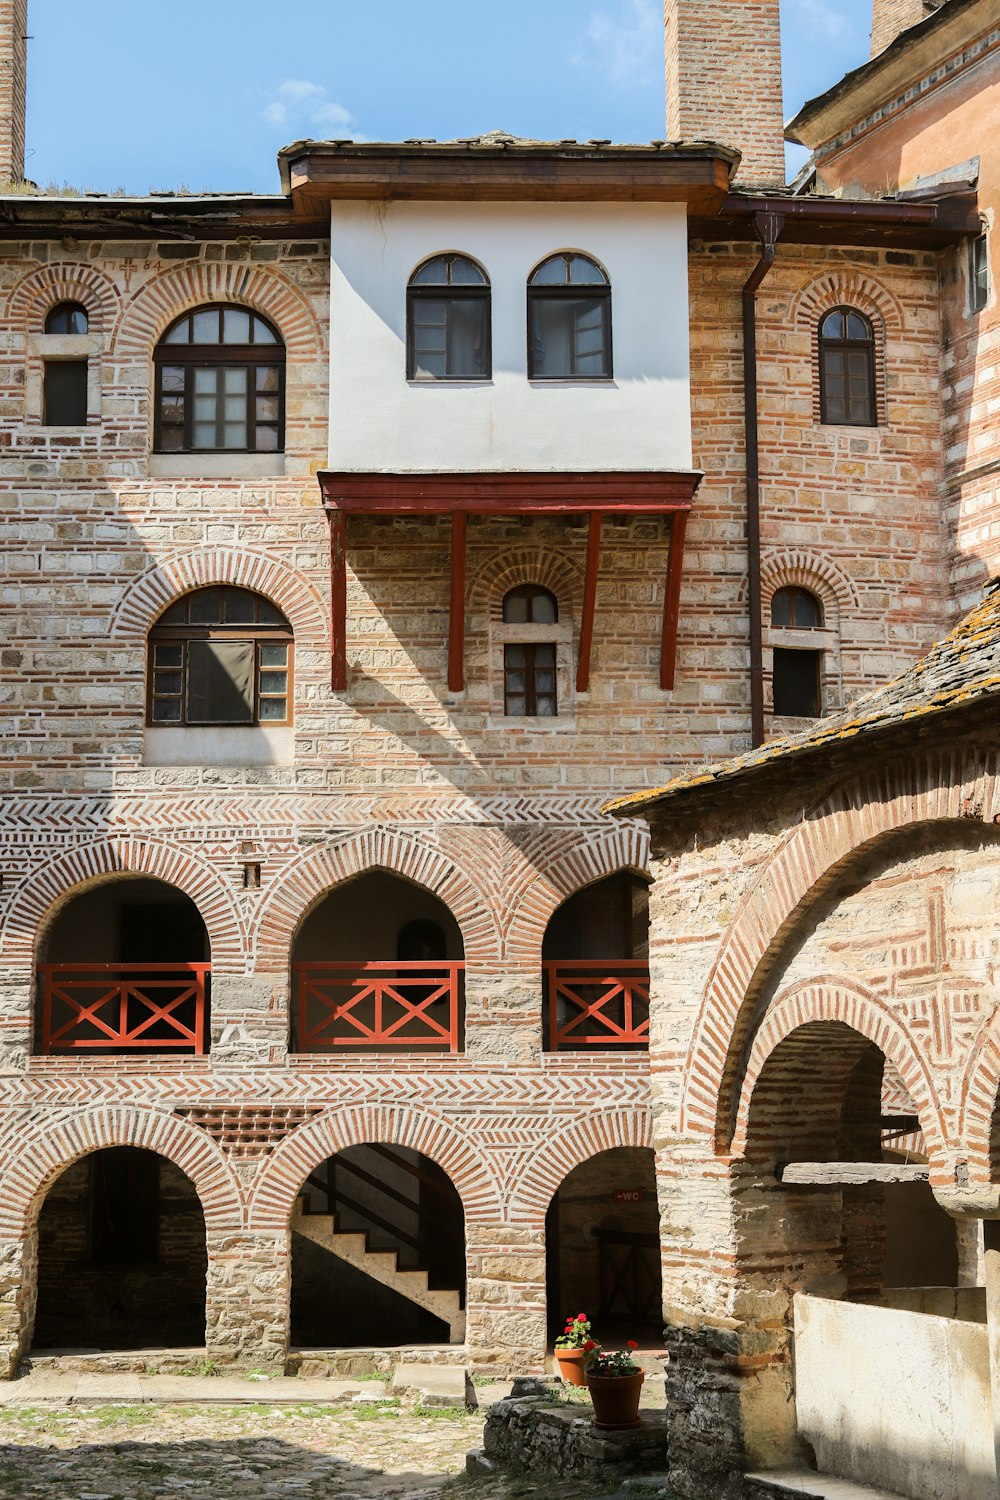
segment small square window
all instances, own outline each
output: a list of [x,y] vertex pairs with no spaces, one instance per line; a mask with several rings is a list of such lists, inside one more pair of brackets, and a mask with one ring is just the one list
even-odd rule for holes
[[776,715],[817,718],[821,712],[820,670],[823,652],[819,651],[775,648],[773,652],[773,710]]
[[85,426],[87,421],[87,395],[88,361],[62,361],[48,360],[44,366],[44,424],[54,426]]

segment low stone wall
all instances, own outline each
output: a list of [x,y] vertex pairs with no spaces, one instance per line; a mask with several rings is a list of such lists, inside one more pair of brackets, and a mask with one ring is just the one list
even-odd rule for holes
[[[490,1407],[485,1426],[483,1454],[491,1465],[515,1474],[545,1472],[557,1475],[583,1475],[603,1478],[611,1487],[620,1476],[667,1469],[667,1429],[665,1412],[643,1410],[641,1428],[617,1431],[597,1431],[586,1407],[563,1403],[552,1397],[543,1397],[509,1398]],[[471,1457],[470,1468],[476,1468],[476,1459]]]
[[795,1297],[796,1401],[799,1431],[814,1447],[819,1470],[919,1500],[997,1500],[997,1478],[994,1460],[988,1336],[986,1328],[974,1322],[870,1305],[833,1301],[802,1294]]

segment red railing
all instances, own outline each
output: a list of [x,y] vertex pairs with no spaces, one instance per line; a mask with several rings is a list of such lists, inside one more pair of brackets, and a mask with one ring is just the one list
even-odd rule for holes
[[113,964],[46,964],[38,968],[42,1002],[41,1053],[120,1050],[178,1051],[198,1056],[206,1052],[206,998],[210,963]]
[[292,965],[297,997],[296,1051],[305,1052],[354,1047],[376,1049],[391,1047],[431,1048],[456,1054],[460,1046],[460,991],[464,962],[424,961],[377,961],[371,962],[296,963]]
[[547,1046],[552,1051],[594,1047],[648,1048],[649,1022],[649,970],[646,960],[565,960],[544,962],[549,1021]]

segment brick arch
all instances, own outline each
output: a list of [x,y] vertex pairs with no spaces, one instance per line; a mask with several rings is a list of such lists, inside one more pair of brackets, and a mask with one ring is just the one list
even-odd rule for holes
[[595,1108],[587,1116],[552,1134],[542,1148],[532,1152],[510,1194],[509,1215],[511,1223],[543,1224],[552,1197],[569,1172],[605,1151],[624,1147],[654,1149],[651,1113],[647,1110],[632,1108],[603,1109]]
[[942,1156],[946,1129],[930,1069],[901,1022],[875,993],[844,976],[829,976],[820,980],[799,982],[776,997],[754,1036],[741,1083],[732,1154],[739,1157],[746,1153],[750,1112],[754,1091],[763,1071],[779,1046],[801,1028],[814,1023],[838,1022],[875,1045],[902,1080],[920,1120],[932,1166]]
[[178,316],[203,304],[217,302],[238,304],[260,313],[278,329],[288,354],[301,361],[320,358],[324,349],[324,337],[312,309],[301,290],[279,272],[236,262],[194,262],[163,270],[142,284],[122,309],[114,333],[114,351],[122,357],[147,360],[163,332]]
[[501,1217],[499,1185],[492,1170],[466,1131],[433,1110],[399,1103],[376,1103],[331,1109],[290,1133],[266,1162],[249,1205],[249,1226],[258,1231],[287,1229],[294,1204],[309,1173],[328,1158],[352,1145],[374,1144],[405,1146],[430,1157],[448,1176],[461,1197],[466,1220],[496,1223]]
[[988,1183],[1000,1177],[997,1169],[1000,1165],[996,1160],[996,1133],[1000,1124],[1000,1009],[996,1009],[981,1028],[976,1037],[965,1068],[960,1091],[960,1117],[958,1135],[967,1156],[970,1181],[978,1183]]
[[118,314],[120,303],[120,292],[106,275],[91,264],[74,261],[52,262],[28,273],[12,289],[7,306],[7,320],[16,327],[24,327],[29,334],[43,333],[45,316],[52,306],[62,301],[75,301],[84,306],[88,314],[89,334],[99,336],[110,331]]
[[725,1149],[731,1136],[734,1077],[759,984],[778,945],[849,862],[894,833],[932,823],[964,823],[972,815],[989,825],[1000,811],[1000,758],[995,754],[977,757],[973,752],[945,749],[927,752],[842,783],[790,830],[740,902],[720,945],[699,1004],[685,1065],[685,1083],[678,1124],[679,1133],[711,1137],[717,1149]]
[[504,895],[506,950],[533,959],[540,955],[543,936],[554,913],[563,902],[578,891],[618,871],[632,870],[645,878],[649,869],[649,833],[643,821],[622,820],[606,828],[574,831],[556,830],[544,833],[524,848],[525,862]]
[[536,584],[548,589],[556,596],[560,606],[560,623],[568,623],[562,613],[568,607],[570,618],[578,618],[582,608],[583,570],[571,561],[540,545],[534,546],[522,545],[491,558],[478,569],[471,580],[469,594],[470,609],[485,614],[495,623],[501,622],[503,598],[510,589],[522,584]]
[[[764,620],[769,620],[771,602],[775,592],[782,587],[799,586],[817,595],[823,603],[827,625],[834,618],[858,610],[859,597],[853,580],[830,558],[801,550],[785,548],[767,550],[762,560],[761,573],[761,613]],[[745,579],[741,593],[746,594]]]
[[901,304],[885,286],[862,270],[844,268],[817,278],[800,291],[793,300],[790,309],[792,326],[809,333],[812,361],[813,420],[819,422],[821,418],[819,367],[819,327],[824,313],[840,305],[856,308],[871,319],[875,341],[876,426],[885,426],[887,419],[887,344],[890,338],[897,338],[902,334],[904,322]]
[[0,1201],[0,1239],[19,1239],[32,1225],[50,1186],[62,1172],[86,1155],[115,1145],[150,1149],[171,1162],[189,1178],[199,1196],[208,1232],[238,1230],[244,1222],[244,1206],[238,1179],[220,1146],[205,1131],[185,1120],[153,1108],[123,1105],[82,1106],[27,1131],[19,1125],[13,1127],[0,1146],[4,1192]]
[[109,621],[109,637],[114,640],[144,644],[150,628],[167,605],[186,592],[211,585],[228,584],[246,588],[266,596],[286,615],[298,644],[321,649],[328,643],[329,617],[320,593],[295,570],[271,555],[232,547],[220,547],[184,552],[162,562],[130,583],[114,606]]
[[81,845],[51,859],[33,871],[28,881],[13,897],[0,933],[0,947],[8,966],[20,965],[32,972],[39,931],[56,909],[83,887],[110,876],[127,873],[158,878],[186,893],[196,905],[208,931],[213,965],[235,972],[245,967],[245,946],[240,913],[234,894],[200,856],[155,840],[135,836],[105,839]]
[[496,962],[499,946],[491,896],[473,875],[458,865],[453,856],[440,847],[437,834],[431,829],[417,833],[377,826],[333,844],[308,851],[283,871],[280,886],[262,907],[256,932],[257,970],[262,973],[282,973],[288,966],[295,934],[311,908],[334,888],[360,875],[377,870],[400,876],[436,895],[447,906],[461,929],[465,959],[471,964]]

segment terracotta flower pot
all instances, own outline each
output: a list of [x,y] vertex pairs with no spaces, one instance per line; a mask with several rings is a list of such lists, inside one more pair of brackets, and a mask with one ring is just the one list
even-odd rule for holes
[[615,1376],[589,1375],[588,1385],[594,1409],[594,1426],[600,1429],[634,1428],[641,1425],[641,1419],[638,1415],[639,1403],[645,1373],[639,1371],[633,1375]]
[[568,1348],[564,1349],[556,1348],[554,1352],[559,1369],[560,1376],[565,1384],[585,1388],[588,1384],[588,1378],[584,1368],[585,1353],[581,1348]]

